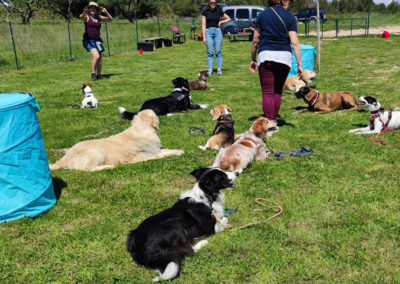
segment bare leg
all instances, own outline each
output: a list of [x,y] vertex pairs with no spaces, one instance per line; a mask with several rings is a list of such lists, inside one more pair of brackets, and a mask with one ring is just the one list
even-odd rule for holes
[[101,56],[97,49],[96,48],[92,48],[90,51],[93,57],[92,60],[91,71],[92,69],[91,73],[94,74],[96,73],[96,70],[98,70],[98,61],[100,60],[101,63]]

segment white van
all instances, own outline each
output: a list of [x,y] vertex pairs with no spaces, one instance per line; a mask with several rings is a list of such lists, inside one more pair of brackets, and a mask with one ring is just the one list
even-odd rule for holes
[[261,12],[267,8],[267,7],[263,6],[253,5],[235,5],[231,6],[224,6],[222,7],[222,11],[228,15],[232,20],[236,22],[237,26],[243,28],[248,28],[253,18],[257,18],[257,17]]

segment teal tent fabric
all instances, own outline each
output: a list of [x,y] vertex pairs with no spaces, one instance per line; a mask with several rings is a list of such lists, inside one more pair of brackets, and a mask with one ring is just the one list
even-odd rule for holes
[[[311,45],[301,44],[300,44],[302,63],[303,70],[304,70],[308,69],[314,71],[314,62],[316,51],[315,47]],[[294,55],[293,48],[292,51],[292,66],[289,72],[288,78],[292,76],[297,75],[297,69],[298,65],[296,59]]]
[[37,117],[36,112],[41,110],[35,99],[31,94],[23,93],[7,93],[5,94],[0,94],[0,222],[12,221],[26,216],[33,217],[38,215],[50,209],[56,202],[54,191],[41,131]]

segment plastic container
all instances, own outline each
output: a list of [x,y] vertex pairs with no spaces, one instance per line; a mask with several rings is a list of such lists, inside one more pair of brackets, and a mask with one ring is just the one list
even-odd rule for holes
[[50,209],[56,202],[54,191],[41,131],[37,118],[36,112],[41,110],[35,99],[31,94],[25,93],[8,93],[6,94],[0,94],[0,222],[12,221],[26,216],[33,217],[38,215]]
[[149,52],[153,51],[153,43],[149,42],[138,42],[137,44],[137,48],[138,50],[142,49],[143,52]]
[[[303,71],[308,69],[314,71],[314,62],[316,51],[315,47],[311,45],[301,44],[300,43],[301,53]],[[292,50],[292,66],[289,73],[288,77],[291,77],[297,75],[297,63],[296,59],[294,55],[293,48]]]

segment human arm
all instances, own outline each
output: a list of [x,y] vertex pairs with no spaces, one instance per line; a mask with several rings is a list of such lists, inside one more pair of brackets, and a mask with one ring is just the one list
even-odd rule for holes
[[88,6],[85,6],[82,13],[79,17],[80,19],[86,22],[88,21]]
[[249,70],[252,72],[250,73],[255,73],[257,69],[257,64],[256,57],[258,49],[259,40],[260,36],[260,28],[255,28],[254,30],[253,39],[251,45],[251,62],[249,68]]
[[100,6],[100,11],[106,15],[107,16],[101,16],[100,14],[99,18],[100,18],[102,22],[112,22],[113,20],[113,18],[106,9],[107,8],[101,7]]
[[226,23],[231,21],[231,18],[225,13],[223,14],[224,20],[220,21],[219,20],[218,27],[221,27],[222,24]]
[[290,40],[290,41],[292,45],[294,53],[297,63],[298,67],[297,68],[297,74],[299,78],[302,78],[303,73],[301,56],[301,52],[300,45],[296,31],[290,31],[288,32]]
[[203,39],[203,43],[206,44],[207,42],[205,32],[206,34],[206,18],[203,14],[202,16],[202,29]]

